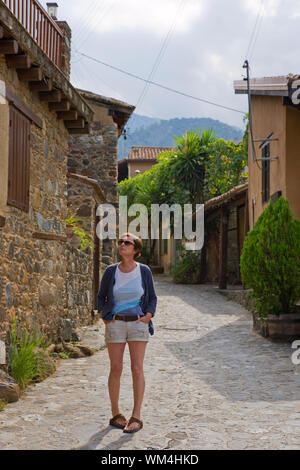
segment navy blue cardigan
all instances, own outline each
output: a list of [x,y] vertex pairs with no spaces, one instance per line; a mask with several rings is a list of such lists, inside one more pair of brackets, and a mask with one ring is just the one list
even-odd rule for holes
[[[115,282],[115,273],[118,263],[107,266],[102,277],[98,294],[98,310],[102,312],[102,319],[109,321],[113,319],[112,313],[114,304],[113,293],[113,286]],[[142,297],[141,308],[144,313],[150,312],[154,317],[157,303],[157,297],[155,292],[153,278],[151,270],[146,264],[140,263],[142,281],[142,285],[144,289],[144,293]],[[149,321],[149,331],[152,336],[154,334],[154,330],[152,320]]]

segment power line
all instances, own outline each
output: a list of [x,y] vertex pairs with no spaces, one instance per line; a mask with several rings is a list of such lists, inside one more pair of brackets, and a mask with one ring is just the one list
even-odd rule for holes
[[[166,50],[172,34],[175,27],[178,15],[182,7],[186,0],[180,0],[180,3],[176,12],[176,14],[171,25],[167,34],[163,42],[157,57],[154,63],[151,71],[148,77],[148,81],[153,79],[158,68],[161,62]],[[138,107],[143,101],[150,87],[150,83],[146,83],[144,87],[136,105],[135,114],[136,112]],[[134,117],[133,115],[133,119],[134,121]]]
[[[252,49],[251,53],[249,57],[249,60],[250,62],[253,56],[256,43],[258,38],[262,23],[264,17],[263,13],[260,17],[255,37],[252,45]],[[263,5],[262,11],[262,12],[264,11],[264,7]],[[263,2],[261,3],[263,4]]]
[[191,99],[218,107],[224,109],[225,109],[243,114],[246,114],[246,112],[217,103],[194,96],[184,92],[179,91],[153,81],[145,79],[130,72],[124,70],[118,67],[111,65],[100,60],[85,54],[77,50],[75,51],[80,55],[103,65],[124,74],[131,77],[150,84],[166,90]]
[[[264,4],[264,0],[261,0],[261,3],[259,8],[254,26],[251,34],[248,46],[248,48],[245,55],[245,59],[248,59],[248,55],[250,51],[251,45],[252,47],[254,37],[257,29],[258,24],[258,20],[259,22],[261,16],[261,12],[263,8]],[[256,43],[256,40],[255,41]]]

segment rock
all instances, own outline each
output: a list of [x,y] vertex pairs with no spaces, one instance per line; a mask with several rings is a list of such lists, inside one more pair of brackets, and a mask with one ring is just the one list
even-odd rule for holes
[[56,345],[54,344],[52,344],[46,348],[47,353],[50,354],[54,353],[55,351]]
[[0,370],[0,400],[10,403],[18,401],[18,400],[20,396],[20,390],[18,385],[16,381],[2,370]]
[[60,344],[56,344],[55,347],[55,352],[58,353],[62,353],[64,352],[64,348],[62,344],[63,343],[58,343]]
[[50,284],[44,280],[41,280],[39,284],[39,298],[41,305],[46,306],[56,303],[57,295],[57,289],[55,285],[54,284]]
[[94,354],[94,350],[87,346],[81,345],[76,346],[83,352],[85,356],[90,356]]
[[81,341],[81,335],[79,330],[78,329],[74,329],[72,330],[71,341],[76,341],[74,342]]
[[73,346],[69,344],[65,344],[64,347],[65,351],[68,353],[71,358],[80,358],[85,357],[85,355],[81,350],[79,347]]
[[72,335],[72,321],[69,319],[63,318],[65,319],[61,319],[62,329],[61,334],[64,341],[71,341]]

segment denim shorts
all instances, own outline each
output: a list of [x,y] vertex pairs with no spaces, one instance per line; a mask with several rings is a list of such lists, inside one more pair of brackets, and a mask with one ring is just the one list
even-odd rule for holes
[[105,324],[105,339],[106,343],[125,343],[128,341],[149,341],[149,324],[145,322],[115,320]]

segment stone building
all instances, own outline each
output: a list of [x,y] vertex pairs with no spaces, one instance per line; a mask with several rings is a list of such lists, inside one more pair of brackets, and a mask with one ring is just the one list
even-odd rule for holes
[[[70,146],[68,162],[68,210],[69,214],[81,219],[83,228],[94,240],[92,257],[93,273],[93,281],[92,296],[95,308],[97,308],[97,294],[99,286],[100,277],[107,265],[116,262],[117,258],[116,243],[112,240],[100,240],[95,234],[95,228],[99,220],[96,211],[100,201],[115,205],[118,217],[118,164],[117,149],[118,141],[123,129],[135,108],[128,104],[114,99],[105,97],[88,91],[78,90],[94,113],[94,117],[89,135],[70,135]],[[99,197],[91,202],[92,197],[86,185],[98,188]]]
[[119,176],[118,180],[119,182],[125,179],[134,177],[139,174],[151,169],[153,165],[157,163],[157,158],[159,154],[165,151],[170,151],[175,149],[175,147],[149,146],[133,146],[130,151],[128,155],[125,159],[119,160],[118,165]]
[[[116,142],[122,126],[134,108],[112,102],[101,105],[93,123],[94,109],[98,109],[85,93],[79,91],[70,84],[70,45],[71,33],[67,23],[56,21],[56,14],[49,15],[35,0],[30,0],[30,13],[37,21],[30,17],[28,21],[22,14],[23,8],[18,8],[19,2],[0,1],[0,248],[1,252],[0,275],[0,350],[2,351],[11,316],[16,316],[22,323],[38,324],[43,332],[55,342],[63,338],[70,339],[70,327],[91,323],[94,304],[95,281],[100,274],[100,253],[94,230],[96,224],[95,209],[98,204],[105,201],[117,203],[116,189],[117,173]],[[73,213],[84,219],[84,226],[92,235],[94,243],[93,248],[83,251],[68,243],[65,227],[66,218]],[[113,247],[103,248],[103,263],[109,263],[114,255]],[[72,166],[72,159],[78,163]],[[81,154],[76,154],[76,147]]]

